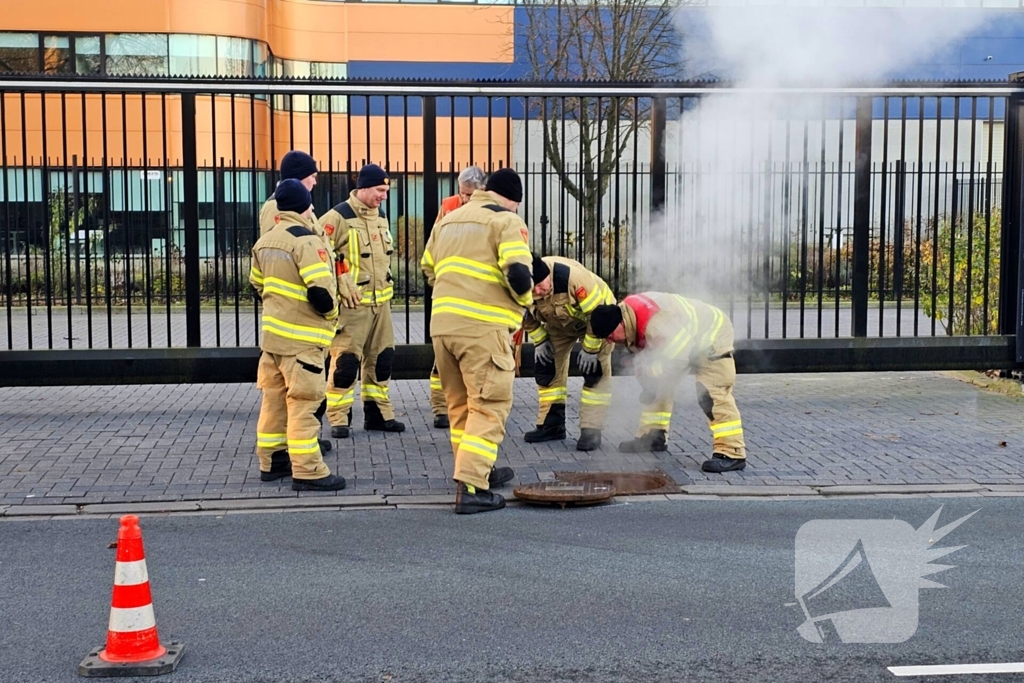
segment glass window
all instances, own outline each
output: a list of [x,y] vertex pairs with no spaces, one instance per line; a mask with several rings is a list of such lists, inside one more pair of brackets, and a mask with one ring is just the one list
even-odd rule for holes
[[38,73],[40,69],[39,60],[39,52],[38,33],[0,33],[0,72]]
[[169,71],[171,75],[182,76],[210,76],[217,75],[216,38],[212,36],[186,35],[170,35],[169,40]]
[[217,74],[224,76],[252,76],[252,56],[251,41],[247,39],[218,36],[217,41]]
[[[279,78],[309,79],[310,74],[311,62],[295,60],[275,59],[274,64],[275,75]],[[275,108],[300,112],[309,112],[309,95],[280,95],[275,97],[274,104]]]
[[75,38],[75,51],[76,73],[86,75],[101,74],[101,67],[100,40],[99,36],[79,36]]
[[252,41],[252,48],[253,72],[256,77],[265,77],[272,72],[271,70],[269,50],[266,44],[259,41]]
[[168,75],[168,36],[160,34],[108,34],[106,38],[106,73],[112,75]]
[[43,72],[56,74],[67,73],[72,73],[70,38],[66,36],[43,36]]
[[[335,79],[342,80],[347,78],[347,63],[333,63],[313,62],[310,66],[310,77],[317,79]],[[313,111],[324,113],[347,113],[347,96],[335,96],[317,95],[312,98]]]

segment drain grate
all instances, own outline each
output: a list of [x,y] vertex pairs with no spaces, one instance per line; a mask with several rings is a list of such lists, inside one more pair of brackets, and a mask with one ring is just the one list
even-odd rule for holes
[[515,488],[513,494],[518,498],[531,503],[558,505],[562,507],[570,506],[593,505],[610,500],[616,493],[615,488],[602,482],[588,482],[543,481]]
[[652,494],[681,493],[682,489],[668,474],[659,470],[636,472],[554,472],[555,479],[560,482],[573,484],[590,483],[607,485],[615,489],[615,495],[637,495]]

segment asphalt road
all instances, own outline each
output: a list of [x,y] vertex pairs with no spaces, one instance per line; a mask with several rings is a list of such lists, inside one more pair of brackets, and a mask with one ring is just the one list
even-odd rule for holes
[[[441,509],[277,513],[142,518],[144,539],[160,637],[185,641],[186,655],[177,673],[152,680],[189,681],[527,682],[724,681],[869,681],[930,680],[893,677],[886,666],[1024,661],[1019,615],[1024,614],[1023,500],[1011,498],[875,499],[828,501],[719,501],[647,502],[571,510],[519,508],[464,518]],[[795,538],[803,523],[816,519],[904,520],[917,529],[942,505],[941,525],[981,509],[936,546],[966,546],[938,562],[956,567],[931,577],[949,588],[921,590],[918,629],[908,641],[889,644],[810,644],[796,633],[804,614],[795,602]],[[77,520],[0,522],[0,681],[74,681],[79,660],[104,640],[113,574],[117,520]],[[933,680],[1002,681],[1013,676],[976,675]]]

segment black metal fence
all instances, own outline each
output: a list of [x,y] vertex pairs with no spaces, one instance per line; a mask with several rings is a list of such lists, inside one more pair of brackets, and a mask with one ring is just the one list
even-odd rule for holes
[[[605,278],[618,295],[650,288],[677,291],[712,301],[731,315],[742,347],[761,352],[760,368],[790,369],[783,356],[817,349],[829,369],[870,369],[895,348],[910,359],[896,366],[1005,367],[1024,360],[1014,347],[1020,319],[1021,130],[1018,121],[1022,90],[1017,83],[749,93],[714,87],[620,87],[571,84],[461,86],[448,84],[220,81],[45,81],[5,81],[0,99],[0,289],[6,320],[0,335],[1,360],[43,360],[37,350],[171,349],[167,358],[200,358],[206,349],[234,349],[248,359],[258,343],[259,312],[248,283],[249,252],[258,234],[255,217],[276,182],[275,164],[289,148],[310,150],[321,165],[313,201],[320,214],[346,197],[359,166],[371,160],[387,167],[394,180],[386,208],[397,243],[394,258],[396,334],[400,343],[421,346],[429,337],[429,306],[418,262],[442,197],[455,193],[457,172],[472,163],[489,171],[509,164],[522,175],[526,194],[520,212],[530,227],[533,251],[576,258]],[[166,376],[135,363],[128,379],[156,381]]]

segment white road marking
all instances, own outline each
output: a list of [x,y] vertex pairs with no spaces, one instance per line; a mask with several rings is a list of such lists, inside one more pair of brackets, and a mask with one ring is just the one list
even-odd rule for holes
[[915,666],[906,666],[888,667],[888,670],[896,676],[929,676],[952,675],[975,674],[1024,673],[1024,662],[1012,663],[965,664],[953,665]]

